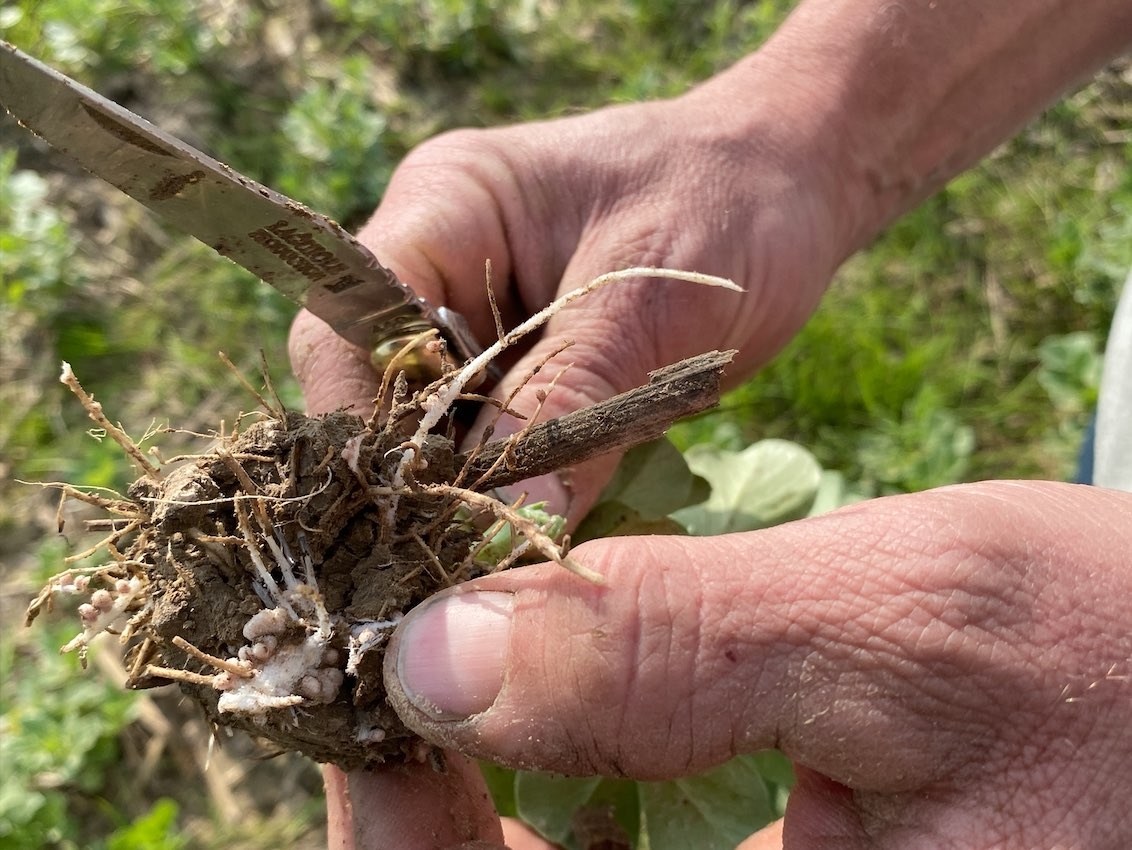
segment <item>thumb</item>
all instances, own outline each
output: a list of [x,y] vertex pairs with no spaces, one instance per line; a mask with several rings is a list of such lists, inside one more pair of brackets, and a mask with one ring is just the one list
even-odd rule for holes
[[783,820],[777,820],[762,829],[739,845],[738,850],[783,850]]
[[[1071,676],[1096,676],[1125,612],[1115,601],[1130,593],[1120,554],[1128,545],[1112,539],[1127,503],[1112,495],[1058,484],[999,484],[968,486],[867,502],[835,513],[758,532],[709,538],[649,537],[599,540],[577,547],[575,558],[604,575],[604,585],[585,584],[556,566],[540,565],[487,576],[438,595],[410,612],[396,632],[385,660],[385,680],[392,705],[412,729],[441,745],[517,767],[584,775],[619,775],[648,780],[692,775],[740,753],[771,747],[847,786],[891,794],[954,780],[961,769],[986,782],[1003,773],[989,760],[1006,757],[985,742],[1038,731]],[[1092,606],[1089,635],[1074,634],[1074,618],[1085,603]],[[1089,732],[1066,715],[1066,740]],[[1090,538],[1109,540],[1102,554],[1089,549]]]
[[[759,658],[736,632],[751,607],[734,597],[739,583],[711,577],[697,565],[717,568],[740,562],[738,537],[705,539],[648,537],[595,541],[575,548],[574,557],[603,574],[605,585],[586,584],[554,564],[522,568],[482,578],[438,595],[407,614],[386,653],[385,681],[391,705],[412,729],[433,741],[513,767],[582,775],[605,774],[655,780],[693,773],[726,760],[739,746],[771,739],[774,707],[763,701],[763,727],[737,731],[750,718],[735,714],[751,681],[758,682]],[[764,700],[778,699],[768,680]]]

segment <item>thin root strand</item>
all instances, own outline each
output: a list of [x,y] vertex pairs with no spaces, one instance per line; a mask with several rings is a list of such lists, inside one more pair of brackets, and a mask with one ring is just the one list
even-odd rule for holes
[[124,431],[109,420],[103,412],[102,405],[86,392],[75,375],[70,364],[64,360],[60,379],[78,398],[92,420],[106,430],[107,434],[124,449],[128,456],[134,460],[149,478],[156,481],[161,481],[161,474],[158,468],[151,463],[137,445]]

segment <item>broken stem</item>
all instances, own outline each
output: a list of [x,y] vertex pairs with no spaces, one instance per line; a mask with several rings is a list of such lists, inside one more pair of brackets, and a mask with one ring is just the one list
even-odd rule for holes
[[[434,393],[428,394],[421,406],[424,411],[415,434],[408,441],[421,446],[425,437],[448,412],[470,382],[510,345],[539,328],[569,304],[612,283],[642,277],[675,279],[742,292],[741,288],[730,280],[698,273],[648,267],[638,267],[601,275],[584,286],[567,293],[533,315],[468,362],[447,381],[446,385]],[[393,479],[394,486],[401,486],[417,454],[414,449],[406,449]]]
[[719,402],[723,371],[735,355],[735,351],[714,351],[693,357],[652,373],[648,384],[599,403],[534,426],[513,437],[497,440],[456,458],[464,467],[461,475],[478,490],[488,490],[566,468],[607,453],[622,450],[660,437],[679,419],[706,410]]
[[70,364],[64,360],[60,379],[78,398],[92,420],[105,430],[143,470],[148,477],[156,481],[162,480],[160,472],[145,456],[137,445],[124,431],[109,420],[103,412],[102,405],[84,390],[74,373]]

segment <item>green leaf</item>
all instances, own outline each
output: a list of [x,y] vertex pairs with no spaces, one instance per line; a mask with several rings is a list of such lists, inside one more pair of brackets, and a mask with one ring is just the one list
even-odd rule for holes
[[778,750],[763,750],[751,756],[760,774],[767,783],[786,789],[792,788],[795,783],[795,774],[792,762]]
[[666,437],[633,448],[626,453],[612,478],[597,502],[572,536],[576,542],[603,537],[632,534],[685,534],[683,526],[669,519],[669,515],[681,508],[699,503],[708,498],[710,489],[707,481],[693,474],[680,451]]
[[843,473],[831,470],[822,470],[821,479],[808,515],[814,516],[831,511],[843,506],[864,500],[867,496],[852,489],[846,479]]
[[707,479],[711,486],[711,495],[705,503],[674,512],[674,518],[685,526],[691,534],[703,536],[763,528],[805,516],[814,502],[821,480],[821,468],[811,453],[800,446],[785,440],[767,439],[756,443],[739,452],[723,450],[708,445],[692,446],[684,456],[691,470]]
[[186,845],[188,839],[178,834],[177,823],[179,808],[173,800],[166,798],[158,800],[148,812],[128,825],[118,830],[107,839],[106,850],[179,850]]
[[617,501],[631,508],[645,520],[658,520],[677,510],[704,501],[710,495],[708,482],[694,475],[684,457],[666,437],[634,447],[627,452],[598,502]]
[[480,769],[497,811],[501,817],[517,817],[516,802],[516,771],[487,762],[480,762]]
[[858,447],[858,456],[862,471],[862,482],[881,493],[915,492],[963,480],[975,448],[974,430],[954,411],[947,407],[937,393],[925,387],[906,404],[899,419],[878,419],[871,431],[862,435]]
[[1095,405],[1100,378],[1102,357],[1096,334],[1084,330],[1045,338],[1038,347],[1040,365],[1036,378],[1058,410],[1071,411],[1087,410]]
[[[511,523],[503,522],[479,551],[477,560],[485,564],[496,565],[511,554],[516,544]],[[547,502],[537,502],[519,508],[517,512],[520,516],[537,524],[548,537],[558,540],[565,528],[565,518],[545,511]]]
[[524,771],[517,774],[515,786],[516,811],[521,819],[547,839],[555,843],[564,844],[572,837],[572,820],[574,812],[592,798],[603,780],[599,777],[574,778]]
[[577,542],[598,538],[633,535],[654,535],[667,534],[684,535],[688,533],[684,526],[672,518],[647,519],[638,512],[619,501],[600,503],[589,512],[572,539]]
[[649,850],[732,850],[737,844],[774,819],[776,815],[767,786],[760,773],[755,756],[740,756],[698,777],[657,783],[640,783],[643,818],[647,829]]
[[617,823],[633,841],[640,833],[639,783],[598,777],[576,778],[522,771],[516,775],[515,790],[516,809],[519,817],[548,840],[572,850],[577,850],[574,833],[575,819],[581,811],[611,810]]

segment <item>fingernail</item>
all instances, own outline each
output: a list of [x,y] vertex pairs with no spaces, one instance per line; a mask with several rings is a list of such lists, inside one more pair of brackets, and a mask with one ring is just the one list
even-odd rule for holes
[[402,628],[397,660],[397,673],[406,697],[417,708],[435,719],[446,720],[465,718],[488,709],[501,691],[510,636],[513,594],[484,591],[451,595],[428,603],[408,617]]

